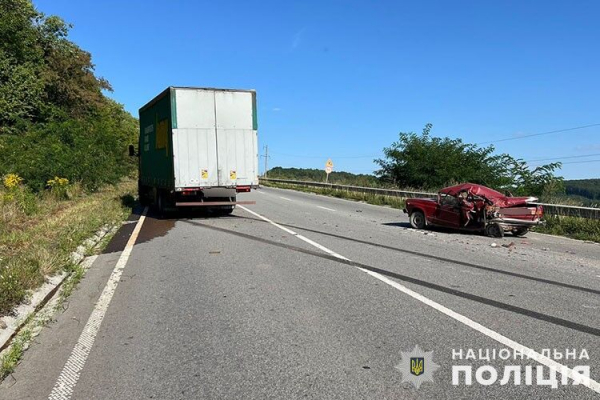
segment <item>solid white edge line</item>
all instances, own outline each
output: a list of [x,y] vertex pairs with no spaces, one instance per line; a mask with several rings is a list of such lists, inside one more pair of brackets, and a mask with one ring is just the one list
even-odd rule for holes
[[281,199],[288,201],[293,201],[290,199],[285,197],[279,196]]
[[[510,339],[474,321],[469,318],[450,309],[412,290],[393,280],[378,273],[358,267],[356,268],[400,291],[429,306],[453,319],[514,350],[519,352],[545,366],[571,379],[576,383],[584,386],[600,394],[600,383],[577,372],[566,366],[546,357],[532,349]],[[318,248],[326,253],[343,260],[350,261],[349,259],[287,228],[280,225],[261,215],[242,206],[239,207],[244,210]]]
[[335,212],[336,210],[329,208],[321,206],[316,205],[318,206],[315,207],[330,211]]
[[48,398],[51,400],[66,400],[70,399],[72,395],[88,356],[91,350],[106,312],[120,280],[123,270],[126,265],[145,219],[148,207],[146,207],[139,218],[129,239],[116,264],[111,275],[92,312],[69,358],[63,368],[51,393]]

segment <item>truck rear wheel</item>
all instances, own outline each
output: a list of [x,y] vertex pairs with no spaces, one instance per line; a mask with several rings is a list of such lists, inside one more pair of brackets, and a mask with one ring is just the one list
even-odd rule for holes
[[139,201],[142,206],[146,206],[150,205],[151,201],[150,196],[150,191],[148,187],[138,182],[138,195]]
[[219,213],[222,215],[229,215],[233,212],[235,207],[233,206],[226,208],[220,210]]
[[158,189],[156,193],[156,196],[154,205],[156,210],[159,215],[160,216],[164,216],[166,212],[167,206],[167,193],[163,190]]

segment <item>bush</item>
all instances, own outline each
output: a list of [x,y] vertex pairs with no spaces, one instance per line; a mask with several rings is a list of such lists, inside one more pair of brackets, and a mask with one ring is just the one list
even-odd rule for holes
[[3,177],[2,182],[5,190],[2,192],[0,197],[2,201],[0,204],[5,212],[9,211],[10,208],[16,209],[17,212],[21,212],[27,215],[33,215],[37,210],[37,196],[31,193],[30,189],[22,184],[23,178],[16,174],[8,174]]
[[545,226],[535,227],[535,231],[550,234],[570,237],[576,239],[600,242],[600,220],[589,219],[576,217],[562,216],[547,216],[543,218],[546,222]]
[[52,195],[58,200],[65,200],[69,198],[68,188],[69,184],[69,180],[65,178],[55,177],[56,178],[46,181]]
[[81,182],[85,189],[94,190],[103,184],[118,182],[121,177],[126,176],[135,168],[135,161],[130,159],[127,154],[127,145],[133,142],[137,132],[136,121],[128,114],[121,110],[116,105],[102,114],[80,120],[72,120],[34,125],[30,125],[26,131],[19,135],[0,135],[0,147],[4,147],[3,156],[0,160],[0,172],[16,172],[33,191],[40,191],[48,186],[48,182],[58,176],[67,179],[71,182]]

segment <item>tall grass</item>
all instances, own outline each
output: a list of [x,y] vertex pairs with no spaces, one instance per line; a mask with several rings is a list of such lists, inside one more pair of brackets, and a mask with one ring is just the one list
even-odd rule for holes
[[600,220],[582,218],[565,216],[545,216],[544,219],[546,224],[535,228],[535,231],[555,235],[564,236],[576,239],[589,241],[600,242]]
[[33,194],[25,187],[0,190],[0,316],[9,313],[14,306],[25,300],[31,290],[41,285],[48,276],[74,267],[70,260],[70,254],[87,238],[93,235],[101,226],[118,222],[124,219],[132,210],[122,203],[124,196],[135,192],[136,186],[134,181],[127,180],[114,186],[107,186],[92,194],[87,194],[77,185],[71,185],[68,189],[57,191],[46,191],[39,194]]

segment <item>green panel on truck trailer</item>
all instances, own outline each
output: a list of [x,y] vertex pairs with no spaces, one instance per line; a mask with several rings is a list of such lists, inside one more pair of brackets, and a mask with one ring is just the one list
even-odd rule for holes
[[252,112],[253,126],[253,130],[258,130],[257,111],[257,105],[256,96],[256,92],[253,92],[252,97]]
[[174,189],[174,181],[172,131],[173,118],[171,97],[173,89],[169,87],[139,111],[140,131],[139,149],[140,155],[140,180],[142,184],[159,188],[170,189]]

